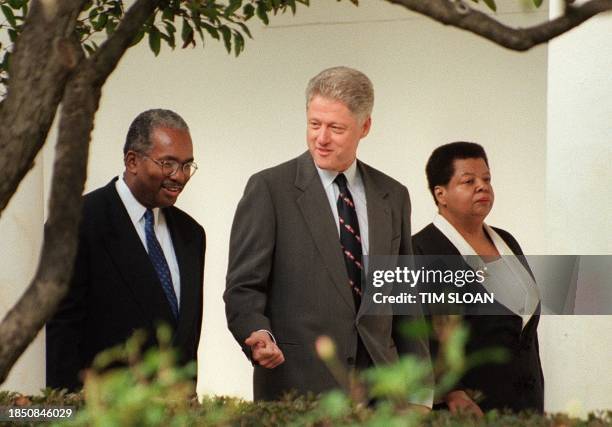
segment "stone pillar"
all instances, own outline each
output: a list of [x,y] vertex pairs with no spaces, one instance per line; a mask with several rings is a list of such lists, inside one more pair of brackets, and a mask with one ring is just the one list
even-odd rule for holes
[[[0,251],[0,318],[4,318],[6,314],[23,293],[34,275],[36,270],[43,237],[44,211],[44,187],[42,155],[39,155],[35,166],[21,183],[9,204],[0,217],[0,234],[1,238]],[[7,380],[1,385],[0,389],[38,395],[45,384],[44,331],[41,331],[35,340],[22,355],[12,370]],[[1,343],[6,345],[11,343]]]
[[[609,187],[612,180],[612,46],[612,14],[608,13],[596,17],[549,43],[548,74],[546,204],[546,244],[548,254],[612,254],[612,192]],[[547,411],[569,411],[583,416],[590,410],[612,408],[612,365],[608,362],[612,349],[612,316],[543,316],[540,329],[542,362],[545,370]],[[551,19],[559,14],[562,1],[552,1],[550,8]]]

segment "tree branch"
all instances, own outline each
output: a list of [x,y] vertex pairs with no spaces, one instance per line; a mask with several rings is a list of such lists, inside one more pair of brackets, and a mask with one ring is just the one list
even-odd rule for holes
[[461,0],[386,0],[392,3],[429,17],[445,25],[451,25],[468,31],[483,37],[499,45],[512,50],[525,51],[533,47],[546,42],[574,28],[595,15],[612,9],[612,0],[591,0],[579,6],[567,5],[563,16],[528,28],[515,28],[509,27],[499,22],[493,17],[471,8]]
[[81,49],[71,41],[77,17],[86,0],[62,0],[48,1],[34,0],[22,32],[15,44],[9,71],[10,79],[6,97],[0,106],[0,151],[3,155],[0,159],[0,213],[3,211],[23,178],[33,165],[34,159],[42,146],[52,123],[68,77],[77,64],[77,51]]
[[130,45],[137,33],[156,8],[158,0],[138,0],[128,11],[119,27],[91,58],[86,60],[79,57],[79,65],[69,80],[62,98],[62,107],[49,205],[49,216],[45,225],[44,240],[37,272],[24,295],[8,313],[0,325],[0,342],[12,344],[0,347],[0,384],[4,381],[15,362],[55,311],[59,303],[68,290],[78,243],[78,226],[80,221],[83,189],[85,183],[90,136],[104,83]]
[[18,302],[7,314],[0,325],[0,342],[11,344],[0,346],[0,384],[4,382],[14,363],[35,337],[45,323],[53,314],[59,302],[67,291],[77,247],[77,236],[81,205],[81,196],[85,182],[90,133],[93,127],[94,117],[100,97],[100,90],[94,90],[89,83],[91,72],[85,68],[81,68],[68,82],[63,99],[50,198],[50,215],[45,225],[43,246],[37,271],[28,288]]
[[126,12],[124,16],[113,35],[105,41],[90,59],[93,63],[93,67],[97,70],[97,78],[101,85],[115,68],[125,52],[130,46],[135,37],[159,4],[161,0],[137,0]]

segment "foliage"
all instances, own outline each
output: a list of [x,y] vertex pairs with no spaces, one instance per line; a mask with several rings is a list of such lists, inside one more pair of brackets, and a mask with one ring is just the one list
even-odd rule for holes
[[[142,354],[140,348],[145,338],[141,333],[135,334],[125,345],[108,350],[97,357],[93,369],[86,373],[84,393],[73,394],[47,389],[42,396],[29,397],[9,392],[0,392],[0,406],[69,405],[79,409],[75,418],[56,424],[63,426],[292,426],[350,426],[361,425],[374,427],[401,426],[423,426],[427,427],[532,426],[600,427],[612,425],[612,412],[592,414],[585,420],[570,417],[564,414],[539,415],[527,413],[516,415],[491,411],[482,420],[468,414],[452,415],[444,410],[426,414],[412,410],[407,401],[417,396],[427,378],[428,366],[414,357],[404,357],[396,365],[368,370],[362,378],[370,392],[365,401],[352,399],[350,394],[337,390],[318,396],[297,396],[289,394],[284,399],[274,402],[251,402],[229,397],[206,397],[200,402],[195,398],[193,386],[194,365],[176,367],[174,353],[168,345],[170,338],[169,330],[161,328],[158,333],[159,349],[151,349]],[[453,362],[445,375],[470,364],[461,351],[466,336],[465,331],[460,327],[449,333],[451,349],[443,350],[444,358]],[[334,348],[326,347],[325,359],[332,360]],[[128,366],[107,370],[119,364]]]
[[[255,17],[268,26],[270,16],[290,10],[294,15],[299,3],[308,5],[310,0],[230,0],[226,3],[215,0],[162,0],[155,12],[142,27],[133,41],[133,45],[140,43],[145,37],[152,52],[157,56],[160,52],[163,44],[174,50],[177,45],[183,48],[196,46],[198,39],[204,48],[207,39],[222,41],[228,53],[234,52],[237,57],[244,49],[246,38],[253,38],[246,22]],[[105,40],[113,34],[124,16],[125,8],[125,0],[88,0],[82,10],[76,28],[76,35],[87,55],[93,54]],[[8,68],[12,47],[22,30],[31,0],[0,0],[0,7],[5,20],[0,26],[0,32],[6,32],[9,44],[0,40],[0,84],[5,85],[8,81]]]
[[[406,411],[395,413],[388,404],[381,404],[374,408],[349,404],[343,394],[336,391],[318,399],[312,396],[294,398],[290,396],[279,402],[249,402],[237,398],[223,397],[204,397],[201,403],[190,401],[178,413],[175,406],[173,415],[177,421],[166,422],[157,424],[145,423],[146,411],[142,412],[136,422],[129,424],[119,424],[114,420],[109,419],[108,424],[94,423],[78,424],[74,421],[66,421],[55,426],[87,425],[94,426],[105,425],[111,427],[180,425],[198,426],[217,427],[249,426],[258,427],[287,426],[295,427],[304,426],[353,426],[360,425],[373,427],[402,426],[416,425],[415,414]],[[467,414],[451,414],[446,411],[438,411],[418,417],[418,425],[424,427],[599,427],[612,426],[612,411],[591,413],[585,420],[560,413],[545,416],[527,413],[519,414],[501,413],[497,411],[488,412],[482,420]],[[25,399],[31,400],[32,404],[51,406],[61,404],[68,405],[83,404],[83,395],[63,395],[67,400],[60,403],[57,398],[46,400],[45,396],[24,397],[15,393],[0,392],[0,406],[16,405]],[[20,426],[43,425],[40,423],[19,423]],[[115,408],[112,410],[118,413],[121,409]]]

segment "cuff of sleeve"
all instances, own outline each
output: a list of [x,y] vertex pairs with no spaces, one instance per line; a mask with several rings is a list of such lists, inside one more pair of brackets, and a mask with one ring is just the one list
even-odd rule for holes
[[434,388],[425,388],[420,390],[418,394],[411,396],[409,400],[411,404],[416,404],[428,407],[430,409],[432,409],[434,401]]
[[273,334],[268,330],[264,329],[261,329],[256,331],[256,332],[260,332],[262,331],[268,333],[275,345],[277,343],[275,338]]

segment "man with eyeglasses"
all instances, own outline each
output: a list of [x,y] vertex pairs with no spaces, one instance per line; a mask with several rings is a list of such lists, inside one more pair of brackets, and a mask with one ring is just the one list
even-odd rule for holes
[[155,109],[143,112],[133,121],[128,132],[124,148],[125,169],[122,177],[114,178],[109,184],[84,196],[78,250],[69,291],[54,316],[47,324],[47,386],[75,390],[82,386],[81,371],[90,366],[95,356],[103,350],[122,343],[138,329],[147,332],[145,348],[156,345],[156,327],[164,322],[172,329],[172,345],[177,349],[180,363],[196,360],[202,318],[205,235],[203,228],[187,214],[174,206],[178,196],[197,168],[193,158],[193,148],[188,126],[178,114],[168,110]]

